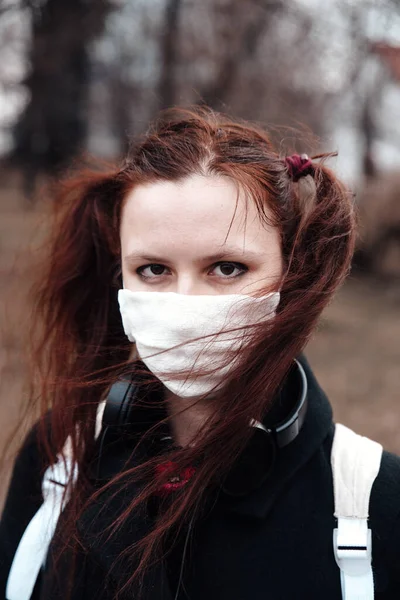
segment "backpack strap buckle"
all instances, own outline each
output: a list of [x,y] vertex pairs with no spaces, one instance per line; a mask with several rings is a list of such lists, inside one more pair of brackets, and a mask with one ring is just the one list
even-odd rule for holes
[[371,531],[368,527],[366,519],[343,517],[338,518],[338,528],[334,530],[333,538],[334,552],[336,561],[340,569],[341,577],[342,596],[343,600],[351,600],[356,598],[360,600],[373,600],[374,596],[374,592],[373,575],[371,563],[371,551],[372,547],[371,538]]
[[368,527],[367,523],[367,519],[340,517],[338,520],[338,528],[334,530],[334,554],[337,563],[342,572],[351,576],[361,576],[370,572],[372,577],[371,560],[371,552],[372,548],[371,537],[371,531]]

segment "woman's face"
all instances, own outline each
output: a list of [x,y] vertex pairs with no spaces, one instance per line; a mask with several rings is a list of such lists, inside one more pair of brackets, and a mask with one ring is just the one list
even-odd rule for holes
[[260,221],[254,201],[247,201],[243,193],[238,194],[236,185],[227,177],[193,175],[179,182],[158,182],[136,187],[127,196],[123,206],[120,231],[121,241],[122,269],[124,287],[133,291],[157,291],[196,295],[225,294],[241,294],[256,295],[262,290],[278,284],[282,271],[282,259],[280,237],[277,229]]

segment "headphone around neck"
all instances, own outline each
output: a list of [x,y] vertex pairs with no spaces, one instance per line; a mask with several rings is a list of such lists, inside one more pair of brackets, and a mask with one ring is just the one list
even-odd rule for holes
[[[112,385],[106,398],[98,444],[96,478],[100,479],[103,452],[106,442],[111,438],[113,442],[124,441],[125,434],[134,435],[143,432],[152,425],[166,416],[159,403],[149,409],[148,405],[144,409],[141,397],[143,393],[139,382],[132,380],[132,376],[126,376],[121,378]],[[303,367],[299,361],[295,360],[290,375],[297,391],[297,400],[290,414],[283,420],[272,426],[268,426],[254,420],[250,423],[254,430],[253,442],[261,448],[270,448],[274,457],[278,450],[288,445],[296,439],[303,426],[307,410],[307,399],[308,391],[307,378]],[[151,400],[151,393],[159,394],[159,386],[148,395]],[[238,495],[233,488],[230,495]]]
[[[140,394],[140,385],[134,382],[128,376],[120,379],[111,386],[106,401],[102,421],[102,433],[107,429],[111,428],[120,430],[129,427],[135,428],[135,421],[134,414],[136,407],[136,401]],[[308,390],[307,379],[304,369],[299,361],[295,358],[296,374],[300,391],[297,402],[292,411],[283,421],[272,427],[268,428],[261,423],[253,421],[252,425],[264,430],[276,440],[276,444],[280,449],[292,442],[298,435],[302,427],[307,410],[307,394]]]

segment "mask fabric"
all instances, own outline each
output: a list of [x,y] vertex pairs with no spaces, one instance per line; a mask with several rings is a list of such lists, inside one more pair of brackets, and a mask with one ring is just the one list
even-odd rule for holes
[[229,372],[235,364],[237,353],[252,333],[251,327],[247,332],[245,327],[262,323],[274,316],[280,299],[280,293],[272,293],[259,298],[243,295],[187,295],[168,292],[134,292],[127,289],[121,289],[118,294],[118,298],[124,331],[130,341],[135,343],[140,358],[154,375],[172,392],[181,397],[194,397],[207,394],[220,388]]

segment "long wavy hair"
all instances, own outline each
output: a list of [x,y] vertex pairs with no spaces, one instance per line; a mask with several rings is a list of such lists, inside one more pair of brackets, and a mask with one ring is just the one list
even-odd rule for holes
[[[249,434],[249,418],[262,419],[267,413],[295,358],[305,346],[321,313],[349,271],[355,240],[355,216],[352,195],[324,163],[330,155],[313,156],[313,173],[294,182],[283,158],[275,149],[263,128],[232,120],[205,108],[167,110],[132,147],[122,165],[105,172],[83,171],[59,184],[54,201],[54,216],[47,256],[35,287],[34,335],[32,399],[40,398],[41,411],[50,427],[41,426],[41,438],[50,462],[55,461],[67,438],[71,437],[73,460],[78,464],[79,474],[67,511],[69,517],[64,536],[71,541],[77,538],[75,525],[83,509],[98,499],[107,487],[114,486],[121,490],[135,479],[142,482],[137,497],[127,499],[124,512],[115,521],[107,534],[117,536],[120,525],[151,498],[170,475],[156,466],[172,458],[179,471],[193,464],[197,465],[195,474],[157,517],[154,527],[123,553],[131,558],[133,567],[127,580],[120,583],[120,592],[130,589],[166,551],[165,541],[170,533],[198,513],[209,490],[223,478],[247,441]],[[107,482],[95,486],[90,479],[88,465],[95,448],[94,438],[97,406],[114,380],[130,366],[133,373],[140,366],[123,331],[116,294],[121,285],[121,264],[119,230],[124,199],[135,186],[160,181],[178,181],[193,174],[229,176],[256,206],[261,220],[266,218],[266,208],[280,234],[284,265],[281,285],[281,300],[276,317],[256,330],[213,405],[213,411],[190,447],[174,449],[130,466]]]

